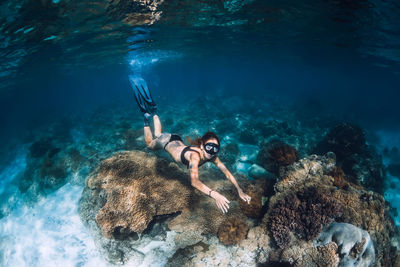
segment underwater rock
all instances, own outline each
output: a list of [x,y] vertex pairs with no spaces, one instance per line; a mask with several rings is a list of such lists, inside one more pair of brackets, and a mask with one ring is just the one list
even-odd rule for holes
[[225,221],[219,226],[218,235],[219,241],[227,245],[230,245],[237,244],[244,239],[245,239],[249,228],[245,221],[232,217],[225,219]]
[[247,124],[249,125],[244,125],[243,128],[245,130],[241,130],[239,135],[238,140],[243,143],[248,144],[257,145],[260,137],[260,135],[258,131],[254,125],[250,123]]
[[37,158],[42,157],[51,150],[54,149],[54,146],[49,138],[43,138],[35,142],[30,146],[29,151],[29,156],[33,158]]
[[320,153],[325,153],[329,151],[334,152],[337,156],[339,160],[354,154],[359,153],[365,144],[365,137],[364,133],[360,127],[356,125],[348,123],[342,123],[330,129],[323,141],[319,143],[317,148]]
[[183,248],[178,249],[174,254],[168,261],[166,265],[167,267],[184,266],[189,266],[191,265],[187,262],[195,255],[199,253],[204,253],[208,251],[209,247],[209,245],[201,241],[197,243]]
[[323,154],[330,151],[334,152],[337,157],[337,165],[343,169],[347,176],[346,177],[353,182],[361,184],[369,189],[379,193],[383,193],[384,181],[386,174],[382,159],[372,146],[366,144],[365,134],[359,126],[347,123],[343,123],[334,127],[328,132],[324,138],[316,147],[313,151],[319,154]]
[[[67,178],[70,174],[72,167],[69,154],[67,150],[63,150],[55,146],[55,142],[48,138],[43,138],[31,145],[27,159],[27,165],[18,182],[18,188],[23,193],[28,193],[30,198],[36,199],[38,195],[44,195],[55,191],[67,182]],[[68,145],[68,143],[59,145]]]
[[382,157],[370,146],[365,146],[361,153],[352,155],[348,157],[343,160],[337,163],[342,166],[343,171],[347,174],[351,181],[362,185],[369,189],[382,194],[384,190],[384,183],[386,175],[386,171],[382,161]]
[[391,175],[399,178],[400,180],[400,164],[389,164],[388,167],[388,171]]
[[340,260],[337,251],[338,247],[335,243],[331,243],[325,246],[320,247],[316,248],[311,242],[303,242],[298,242],[285,249],[272,252],[269,259],[271,261],[262,266],[291,266],[295,267],[316,266],[327,266],[331,267],[338,266]]
[[140,233],[144,231],[156,215],[172,214],[182,210],[187,207],[189,202],[190,190],[187,181],[187,175],[183,172],[173,163],[169,164],[167,161],[148,156],[145,152],[133,151],[131,152],[121,152],[108,159],[104,160],[96,171],[90,174],[86,182],[87,186],[90,190],[86,192],[93,199],[105,197],[105,203],[98,212],[95,219],[105,237],[112,238],[122,239],[136,233]]
[[143,136],[143,129],[138,130],[132,129],[128,129],[122,133],[122,138],[124,141],[124,148],[128,150],[143,148],[144,144],[143,142],[138,142],[138,138],[142,136]]
[[372,266],[375,261],[375,252],[373,243],[370,237],[369,233],[351,224],[345,223],[338,223],[334,222],[323,230],[314,242],[315,247],[324,246],[332,242],[336,243],[338,247],[341,260],[339,266],[360,266],[365,267]]
[[[382,195],[368,190],[359,185],[349,182],[347,187],[340,189],[334,185],[334,178],[328,174],[333,170],[332,155],[321,156],[311,155],[285,168],[275,187],[276,194],[270,198],[268,211],[265,215],[263,221],[271,235],[283,249],[280,253],[287,248],[293,247],[293,245],[303,241],[309,244],[305,239],[319,234],[323,225],[317,226],[308,219],[317,217],[321,224],[329,223],[329,214],[334,214],[336,221],[350,223],[369,232],[375,245],[376,257],[378,261],[378,266],[393,266],[397,259],[396,254],[393,254],[393,247],[390,242],[394,236],[396,229],[389,213],[389,209]],[[340,213],[335,213],[336,207],[341,207]],[[325,205],[328,207],[327,211],[319,209]],[[303,207],[305,207],[304,214],[309,216],[303,216]],[[292,209],[296,206],[300,209]],[[298,214],[301,210],[300,219]],[[277,209],[282,206],[282,210]],[[298,229],[293,231],[294,227]]]
[[235,143],[229,143],[227,144],[222,146],[218,156],[224,164],[228,169],[232,169],[233,165],[236,163],[239,153],[239,148],[237,144]]
[[259,153],[257,157],[257,164],[261,166],[270,172],[275,174],[279,174],[280,167],[288,166],[298,160],[298,154],[297,150],[293,147],[282,142],[278,140],[274,140],[263,144]]
[[239,152],[240,150],[239,160],[242,162],[254,162],[256,161],[259,149],[257,146],[251,145],[246,145],[240,144],[239,147]]
[[233,169],[237,172],[243,173],[247,175],[248,175],[248,170],[250,169],[251,165],[250,163],[242,162],[241,161],[237,161],[233,167]]
[[260,166],[256,164],[253,164],[248,170],[249,176],[256,179],[262,179],[262,178],[266,179],[270,179],[273,177],[271,177],[272,175],[263,168]]

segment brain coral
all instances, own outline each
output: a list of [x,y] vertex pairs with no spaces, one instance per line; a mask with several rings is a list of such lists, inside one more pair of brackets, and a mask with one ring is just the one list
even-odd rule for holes
[[[91,174],[87,180],[87,190],[90,190],[86,194],[88,199],[85,203],[81,203],[81,216],[86,217],[85,211],[92,208],[91,203],[105,202],[104,204],[98,211],[95,217],[97,223],[105,237],[112,238],[122,239],[135,233],[139,233],[145,230],[154,216],[175,213],[182,210],[188,206],[190,194],[190,185],[184,182],[188,180],[187,175],[174,164],[170,164],[165,160],[149,157],[146,153],[137,151],[117,153],[112,157],[103,161],[97,171]],[[104,196],[105,200],[101,200]]]

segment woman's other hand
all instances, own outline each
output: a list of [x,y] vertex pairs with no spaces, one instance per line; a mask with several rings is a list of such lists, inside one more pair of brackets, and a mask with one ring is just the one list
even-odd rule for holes
[[211,197],[215,199],[216,203],[216,204],[220,210],[224,213],[228,212],[229,206],[230,201],[224,196],[215,191],[212,191],[211,193]]
[[238,193],[241,199],[248,203],[249,204],[250,204],[251,198],[250,196],[246,194],[240,189],[239,188]]

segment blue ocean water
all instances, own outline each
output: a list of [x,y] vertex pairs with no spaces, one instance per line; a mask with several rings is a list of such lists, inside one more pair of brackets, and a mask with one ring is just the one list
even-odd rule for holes
[[[248,172],[266,135],[241,136],[244,130],[256,128],[256,123],[283,122],[292,130],[284,136],[284,140],[297,148],[302,156],[306,156],[330,128],[343,121],[358,124],[365,133],[367,145],[374,146],[385,167],[384,196],[391,206],[394,223],[400,227],[400,218],[396,210],[400,210],[400,113],[398,107],[400,76],[400,5],[395,1],[356,0],[315,1],[266,1],[262,0],[228,1],[138,1],[17,0],[0,2],[0,139],[0,266],[53,266],[59,263],[68,266],[104,266],[108,264],[79,218],[78,203],[87,176],[101,160],[120,150],[144,148],[143,136],[132,140],[126,137],[130,130],[141,130],[143,122],[128,81],[128,75],[140,76],[146,80],[158,105],[160,117],[166,130],[193,137],[211,129],[219,134],[224,144],[234,141],[239,144],[239,155],[231,171]],[[140,249],[148,253],[142,265],[164,265],[173,252],[168,249],[168,240],[162,243],[146,239]],[[159,249],[164,258],[151,254],[149,247]],[[228,118],[229,126],[220,122]]]

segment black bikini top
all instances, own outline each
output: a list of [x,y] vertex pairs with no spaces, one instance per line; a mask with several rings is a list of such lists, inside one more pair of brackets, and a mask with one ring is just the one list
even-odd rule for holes
[[[181,155],[181,162],[185,165],[186,165],[188,169],[189,165],[189,161],[184,157],[186,156],[184,156],[187,151],[190,151],[198,153],[200,157],[200,153],[196,150],[192,149],[191,146],[187,146],[182,150]],[[214,157],[210,159],[207,159],[200,164],[199,163],[199,167],[203,165],[206,162],[215,161],[213,160],[217,157]]]

